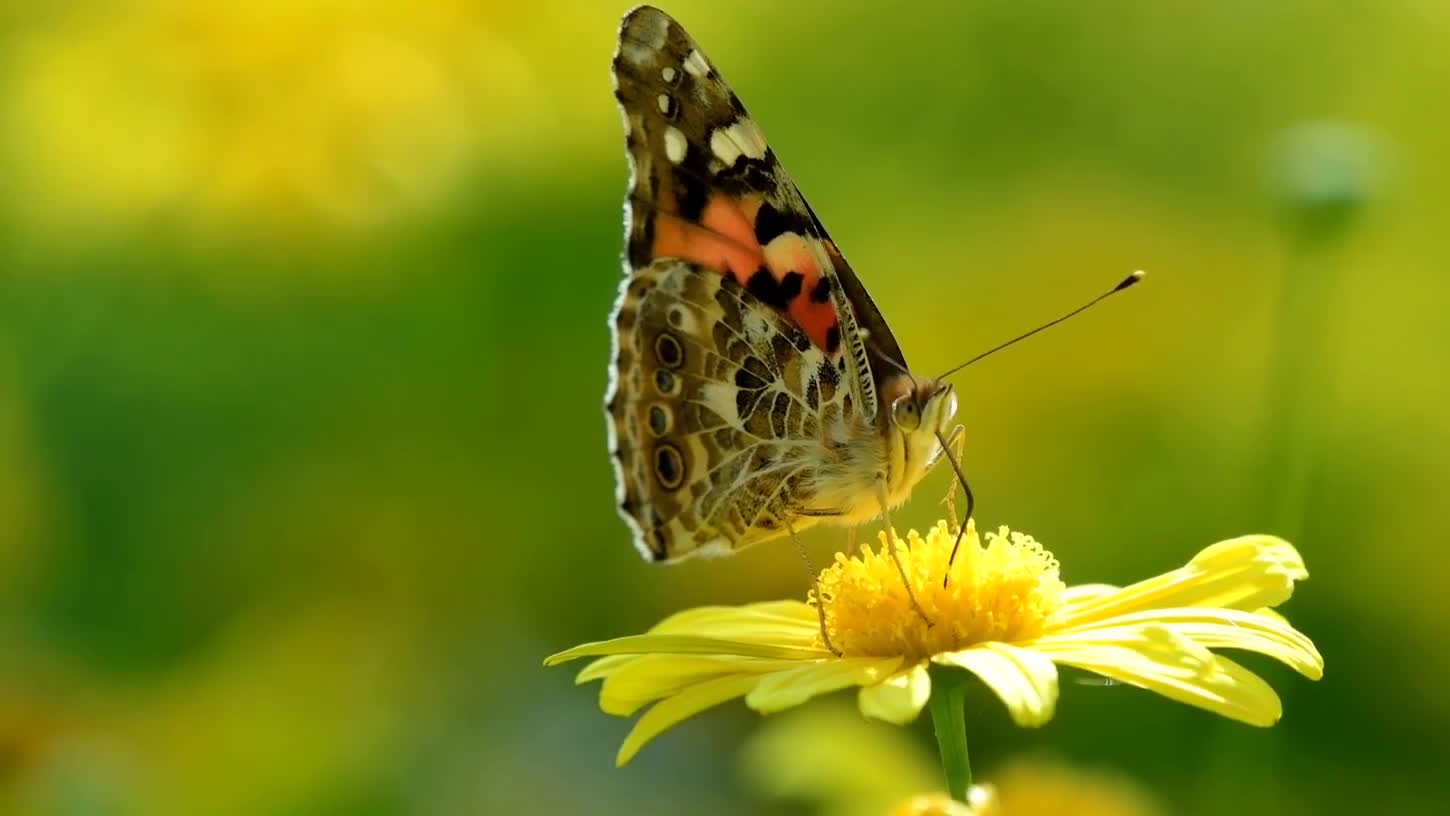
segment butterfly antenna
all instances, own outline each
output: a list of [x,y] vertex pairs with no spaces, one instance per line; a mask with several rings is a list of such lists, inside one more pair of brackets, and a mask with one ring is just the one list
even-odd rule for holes
[[972,518],[975,502],[974,497],[960,464],[952,452],[945,437],[937,430],[936,435],[942,447],[942,451],[948,460],[963,489],[967,504],[966,514],[961,524],[949,558],[947,568],[943,580],[943,589],[948,586],[952,566],[959,549],[968,521]]
[[884,354],[879,354],[880,358],[886,361],[893,367],[906,376],[911,380],[913,388],[913,394],[918,389],[918,384],[913,375],[904,364],[891,357]]
[[1115,294],[1129,288],[1142,280],[1146,273],[1142,269],[1134,272],[1110,290],[1101,294],[1070,312],[996,346],[948,370],[936,379],[943,379],[960,370],[993,354],[1073,317]]

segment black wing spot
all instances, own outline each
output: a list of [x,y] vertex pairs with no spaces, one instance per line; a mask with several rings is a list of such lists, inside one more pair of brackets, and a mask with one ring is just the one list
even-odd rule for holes
[[782,294],[787,303],[796,299],[801,294],[803,286],[804,278],[802,274],[795,271],[790,271],[782,279],[780,285]]
[[660,405],[652,405],[649,411],[648,420],[650,429],[657,436],[662,436],[669,431],[671,425],[669,416],[664,407]]
[[792,299],[799,295],[803,285],[803,276],[796,272],[789,272],[778,282],[768,268],[762,266],[746,281],[746,289],[763,303],[779,311],[786,311]]
[[684,363],[684,351],[678,340],[668,332],[661,332],[657,337],[654,345],[654,349],[657,360],[663,365],[669,368],[678,368]]
[[678,190],[677,194],[679,215],[684,220],[695,223],[699,221],[708,202],[709,191],[707,185],[702,181],[697,180],[691,176],[681,174],[677,176]]
[[827,331],[826,338],[826,350],[828,354],[834,354],[839,350],[841,341],[839,326],[834,325]]
[[737,387],[745,389],[756,389],[763,388],[766,383],[757,376],[744,368],[737,370],[734,376],[734,382]]
[[758,211],[755,223],[755,236],[762,247],[768,244],[778,236],[785,233],[795,231],[793,223],[768,201],[762,204]]
[[822,275],[813,288],[809,296],[812,302],[824,304],[829,301],[832,287],[832,278]]
[[684,476],[684,461],[683,456],[677,447],[669,443],[660,443],[655,449],[655,474],[662,487],[668,490],[675,490],[682,484]]

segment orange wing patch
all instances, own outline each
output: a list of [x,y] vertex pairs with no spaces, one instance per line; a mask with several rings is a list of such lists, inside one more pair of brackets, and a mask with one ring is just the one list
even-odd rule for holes
[[653,258],[676,258],[694,262],[728,275],[758,299],[785,314],[805,331],[815,345],[834,357],[840,350],[839,321],[831,301],[831,279],[823,276],[808,239],[793,232],[782,232],[773,237],[763,248],[757,237],[756,224],[763,200],[760,196],[731,197],[716,192],[709,195],[698,224],[674,214],[674,194],[667,189],[661,191],[661,210],[656,213],[652,251]]

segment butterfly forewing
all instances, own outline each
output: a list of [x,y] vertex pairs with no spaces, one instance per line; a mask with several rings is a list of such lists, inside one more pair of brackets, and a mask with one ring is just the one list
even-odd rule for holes
[[850,515],[858,498],[871,498],[870,463],[853,461],[878,448],[886,425],[877,394],[904,366],[900,350],[875,305],[780,164],[759,127],[710,61],[679,24],[658,9],[640,6],[623,20],[613,70],[632,170],[626,210],[626,274],[614,312],[615,358],[608,403],[621,510],[648,556],[662,561],[701,551],[730,551],[827,517]]

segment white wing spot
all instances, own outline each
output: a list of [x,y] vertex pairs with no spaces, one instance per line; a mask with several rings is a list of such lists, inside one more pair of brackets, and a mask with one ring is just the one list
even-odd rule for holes
[[620,55],[628,62],[634,64],[641,64],[647,61],[654,52],[651,51],[635,42],[628,40],[621,40],[619,48]]
[[712,132],[710,144],[712,152],[728,166],[733,164],[741,154],[753,159],[764,159],[768,148],[763,134],[752,119],[742,118],[725,128],[719,128]]
[[677,74],[675,67],[667,66],[662,69],[661,74],[664,81],[668,83],[673,83]]
[[684,63],[685,70],[694,76],[703,78],[711,71],[708,63],[698,49],[693,49]]
[[684,160],[688,146],[686,138],[678,128],[671,126],[664,131],[664,145],[667,158],[674,164],[678,164]]
[[658,50],[664,47],[667,41],[668,27],[668,18],[658,12],[641,14],[638,18],[637,30],[641,40],[651,48]]
[[733,165],[737,158],[741,155],[742,151],[729,136],[725,128],[721,128],[713,131],[711,136],[710,145],[711,150],[727,167]]
[[755,159],[764,159],[768,146],[764,136],[757,124],[751,118],[742,118],[728,129],[731,135],[746,156]]
[[657,98],[657,103],[659,111],[663,114],[668,114],[671,107],[671,98],[666,94],[660,94]]

